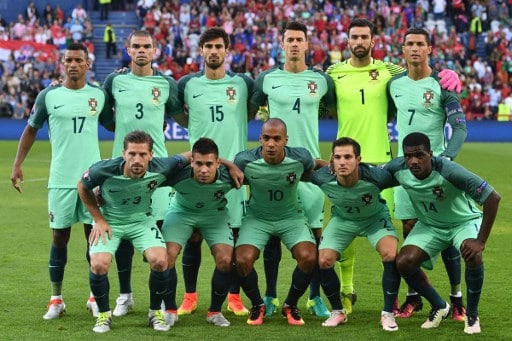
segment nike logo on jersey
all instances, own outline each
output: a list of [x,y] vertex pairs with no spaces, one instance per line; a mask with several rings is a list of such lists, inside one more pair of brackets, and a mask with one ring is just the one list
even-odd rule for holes
[[56,109],[58,109],[64,106],[65,105],[54,105],[54,109],[53,107],[54,111]]
[[341,75],[343,76],[338,76],[338,79],[341,79],[347,76],[348,75]]
[[335,198],[336,197],[329,194],[326,195],[331,199]]
[[251,176],[251,179],[259,179],[259,177]]
[[204,95],[202,94],[196,94],[198,95],[193,95],[192,98],[194,98],[194,99],[198,97]]
[[121,190],[109,189],[109,193],[114,193],[121,192]]
[[276,89],[282,87],[282,85],[272,85],[272,89]]
[[397,94],[393,97],[398,98],[404,96],[402,95]]
[[129,89],[118,89],[119,94],[120,93],[128,90]]

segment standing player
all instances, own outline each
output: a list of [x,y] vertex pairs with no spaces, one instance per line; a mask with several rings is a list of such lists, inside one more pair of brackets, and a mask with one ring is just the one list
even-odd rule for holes
[[286,147],[288,139],[286,125],[281,119],[271,118],[263,124],[260,139],[261,146],[239,153],[235,158],[235,164],[245,173],[244,181],[249,185],[251,194],[248,205],[248,211],[243,220],[235,251],[236,265],[242,287],[253,305],[247,323],[251,325],[262,325],[266,308],[258,287],[258,277],[253,265],[271,236],[278,236],[291,252],[298,265],[294,270],[288,295],[282,307],[282,313],[290,325],[304,325],[297,302],[307,288],[317,265],[317,249],[313,235],[298,199],[297,191],[299,182],[304,178],[309,179],[315,165],[310,153],[304,148]]
[[198,229],[209,245],[216,266],[213,273],[211,285],[211,304],[208,310],[207,321],[216,326],[228,327],[230,323],[221,312],[221,307],[227,295],[233,276],[232,270],[234,242],[233,235],[228,223],[229,217],[226,207],[227,202],[226,194],[237,185],[230,177],[227,167],[221,165],[217,146],[213,140],[206,138],[200,138],[193,144],[191,166],[183,169],[170,182],[176,193],[164,221],[162,233],[166,242],[171,282],[169,288],[169,295],[165,297],[166,309],[166,320],[169,325],[173,325],[178,319],[176,300],[176,293],[177,279],[175,265],[176,259],[182,247],[192,234],[194,229]]
[[[392,117],[388,117],[388,100],[386,94],[386,86],[391,77],[406,70],[395,64],[373,59],[370,54],[374,44],[373,36],[374,32],[374,26],[369,20],[356,18],[348,26],[348,43],[351,53],[351,59],[335,64],[328,68],[326,72],[332,77],[336,91],[338,128],[337,137],[351,137],[361,144],[361,155],[364,161],[371,164],[381,164],[391,160],[391,155],[387,123]],[[357,297],[353,287],[354,248],[352,243],[343,253],[342,258],[338,264],[340,268],[341,288],[344,307],[349,314]],[[460,92],[460,83],[456,74],[449,70],[445,70],[439,74],[443,76],[441,86],[452,90],[456,87]],[[387,201],[390,212],[393,208],[393,191],[389,189],[382,192],[382,197]]]
[[[50,253],[49,272],[52,288],[52,293],[47,313],[42,317],[46,320],[57,318],[65,313],[66,307],[62,298],[62,284],[67,257],[67,245],[69,241],[72,225],[77,222],[84,222],[84,231],[87,240],[91,229],[91,217],[79,199],[75,184],[80,178],[80,173],[90,165],[100,159],[98,136],[98,122],[104,125],[110,123],[112,115],[107,94],[102,89],[86,84],[86,76],[90,63],[86,46],[73,43],[65,51],[63,61],[66,77],[61,85],[47,88],[38,95],[27,125],[20,139],[17,153],[13,166],[11,181],[14,187],[21,193],[21,185],[24,179],[22,169],[22,164],[35,141],[37,132],[47,120],[52,150],[52,155],[48,188],[48,202],[49,222],[53,237]],[[86,305],[97,315],[97,305],[91,298]]]
[[366,236],[368,240],[381,256],[383,266],[382,287],[384,298],[384,305],[381,315],[381,324],[384,331],[394,331],[398,330],[393,311],[393,306],[396,300],[400,283],[400,276],[396,268],[395,260],[397,253],[398,235],[391,221],[389,211],[385,203],[381,200],[380,193],[382,189],[395,186],[396,182],[389,173],[361,162],[360,145],[353,139],[346,137],[342,137],[333,142],[331,158],[332,165],[324,167],[314,173],[312,182],[320,187],[331,200],[333,204],[331,219],[323,232],[323,238],[319,247],[319,261],[322,287],[332,306],[331,316],[321,325],[329,327],[334,327],[346,321],[346,312],[343,308],[340,292],[340,282],[333,268],[336,262],[357,236]]
[[[446,91],[441,89],[437,72],[433,71],[429,65],[429,55],[432,50],[428,33],[423,28],[409,28],[404,37],[403,53],[408,65],[408,70],[390,80],[388,84],[388,95],[392,114],[396,113],[399,147],[405,136],[412,132],[422,132],[429,136],[433,149],[434,155],[454,159],[460,151],[467,134],[465,117],[457,95],[453,92]],[[442,254],[450,281],[451,287],[450,298],[452,306],[452,315],[455,320],[463,321],[465,314],[460,286],[461,278],[461,266],[460,253],[453,247],[448,247]],[[416,213],[405,190],[398,186],[395,190],[395,218],[402,220],[404,228],[404,237],[408,234],[416,222]],[[408,317],[413,311],[421,309],[422,305],[421,298],[417,293],[409,291],[406,302],[399,316]],[[453,131],[452,137],[447,144],[445,137],[445,125],[448,121]],[[398,156],[403,156],[403,151],[399,148]]]
[[[255,81],[255,91],[251,101],[253,109],[263,105],[267,105],[270,118],[280,118],[288,125],[289,146],[306,148],[316,159],[321,157],[319,146],[319,107],[321,102],[330,113],[335,114],[336,101],[332,79],[321,71],[310,69],[306,63],[305,55],[308,48],[307,29],[304,24],[293,21],[287,23],[283,31],[281,45],[285,53],[285,64],[262,73]],[[310,183],[300,183],[298,193],[310,226],[314,233],[317,244],[319,243],[323,226],[324,202],[324,195],[319,188]],[[270,239],[269,243],[265,249],[264,256],[267,286],[265,295],[266,315],[270,317],[280,303],[277,299],[277,282],[278,268],[281,257],[280,240],[274,237]],[[317,316],[328,317],[329,312],[320,296],[319,276],[313,276],[310,295],[307,305],[308,309]]]
[[[214,27],[206,30],[199,39],[200,52],[205,62],[204,71],[188,75],[180,79],[178,83],[178,91],[180,103],[186,112],[182,110],[175,114],[174,118],[183,126],[188,127],[189,139],[191,146],[201,137],[208,137],[214,140],[218,146],[220,156],[232,161],[237,153],[246,149],[248,129],[248,108],[249,98],[253,90],[253,82],[251,78],[243,74],[235,74],[225,70],[225,59],[229,51],[229,36],[222,28]],[[197,306],[197,297],[196,286],[198,273],[201,260],[201,245],[202,239],[199,234],[194,234],[193,238],[186,243],[183,256],[183,271],[185,283],[185,297],[177,312],[181,315],[193,313]],[[245,207],[247,193],[245,187],[229,192],[226,197],[228,201],[229,222],[236,238]],[[247,315],[248,311],[243,305],[239,291],[239,285],[234,283],[228,295],[228,310],[233,312],[237,315]]]
[[[158,331],[168,331],[170,327],[165,321],[164,316],[160,308],[163,297],[166,293],[169,281],[165,243],[151,213],[151,203],[153,192],[159,187],[166,184],[188,161],[182,154],[171,158],[153,159],[153,141],[150,135],[141,131],[133,131],[124,137],[123,157],[100,161],[92,165],[83,175],[78,185],[78,192],[84,204],[92,215],[94,226],[89,237],[91,264],[89,276],[90,286],[98,304],[99,314],[93,331],[97,333],[109,332],[112,321],[109,303],[109,289],[108,272],[113,256],[122,240],[128,240],[142,253],[149,263],[151,270],[149,281],[150,296],[149,325]],[[104,202],[100,212],[93,190],[98,185]]]
[[[481,333],[480,321],[478,315],[478,306],[483,285],[484,273],[482,254],[497,213],[500,197],[486,181],[461,166],[442,157],[434,157],[429,138],[422,133],[414,132],[403,138],[403,158],[398,158],[388,163],[385,167],[407,191],[418,218],[417,223],[405,240],[397,258],[397,266],[400,273],[407,283],[428,300],[432,307],[427,321],[422,324],[422,328],[430,329],[438,327],[441,321],[449,314],[450,306],[437,292],[428,281],[420,265],[431,269],[438,254],[449,246],[454,246],[460,251],[466,266],[465,276],[467,289],[467,310],[464,332],[468,334]],[[483,214],[478,210],[471,198],[483,206]]]
[[[154,155],[158,157],[168,156],[163,129],[166,114],[168,116],[178,108],[176,83],[172,78],[152,69],[151,63],[156,50],[153,39],[147,31],[134,31],[129,35],[127,51],[132,60],[131,69],[121,73],[115,72],[109,75],[104,83],[104,87],[113,99],[113,106],[115,110],[115,131],[114,144],[112,156],[117,157],[122,154],[124,136],[134,130],[142,130],[150,134],[154,142]],[[133,249],[131,243],[123,241],[116,253],[116,260],[120,285],[120,295],[113,313],[114,316],[124,316],[134,305],[130,280],[131,276]],[[152,215],[160,228],[169,204],[170,192],[170,187],[164,187],[156,190],[152,199]]]

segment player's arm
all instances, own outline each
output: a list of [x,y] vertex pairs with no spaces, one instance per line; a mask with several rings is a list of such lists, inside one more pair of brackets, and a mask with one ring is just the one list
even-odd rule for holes
[[91,245],[96,245],[101,237],[103,244],[105,244],[106,240],[105,233],[107,233],[109,240],[112,236],[112,231],[109,224],[108,224],[100,210],[94,193],[92,189],[87,188],[84,184],[83,179],[79,181],[77,187],[78,193],[84,205],[90,213],[94,221],[94,226],[92,230],[88,240]]
[[243,183],[244,179],[244,173],[232,162],[228,160],[221,158],[220,157],[220,162],[227,168],[231,177],[232,178],[236,188],[240,188]]
[[15,159],[13,165],[11,177],[11,182],[13,186],[17,191],[21,193],[22,191],[21,185],[23,184],[24,180],[22,169],[22,165],[35,140],[38,129],[35,128],[27,124],[23,132],[19,142],[17,151]]
[[396,119],[397,113],[397,109],[392,97],[391,92],[390,90],[393,79],[391,79],[388,83],[386,87],[386,93],[388,101],[387,116],[387,121],[389,122],[395,119]]
[[478,235],[476,239],[465,239],[460,248],[461,254],[465,261],[471,262],[473,259],[481,254],[485,248],[485,245],[490,233],[497,214],[499,203],[501,199],[499,195],[496,191],[492,191],[483,204],[483,216]]
[[252,93],[249,97],[248,104],[248,113],[249,119],[254,119],[259,110],[261,106],[267,106],[267,95],[263,91],[263,83],[266,73],[261,73],[255,81]]
[[336,119],[337,119],[337,100],[336,96],[335,87],[333,80],[330,76],[324,73],[321,73],[324,77],[326,81],[327,85],[327,90],[326,94],[322,97],[322,102],[330,116]]
[[447,157],[453,160],[457,156],[461,149],[463,145],[467,135],[467,128],[466,124],[465,115],[458,99],[456,93],[443,91],[443,93],[451,99],[444,102],[445,104],[445,110],[447,117],[447,122],[451,125],[452,129],[452,136],[449,141],[445,150],[441,155]]

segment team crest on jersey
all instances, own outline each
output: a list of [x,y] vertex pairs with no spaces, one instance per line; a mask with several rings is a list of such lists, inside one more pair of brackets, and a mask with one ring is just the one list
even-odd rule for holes
[[157,182],[156,180],[152,180],[152,181],[148,183],[148,187],[149,191],[151,191],[155,190],[155,187],[156,189],[158,183]]
[[368,194],[364,194],[361,198],[362,202],[363,200],[364,206],[370,205],[372,201],[373,197],[370,193],[366,193]]
[[371,81],[378,81],[379,73],[378,71],[374,69],[375,70],[371,70],[369,71],[369,75],[371,78],[370,82]]
[[316,94],[316,90],[318,89],[318,84],[314,81],[310,81],[307,86],[310,93],[311,94]]
[[444,192],[442,188],[443,187],[437,186],[433,188],[432,187],[432,192],[436,197],[437,200],[441,200],[444,199]]
[[49,214],[49,220],[50,222],[54,222],[54,216],[53,212],[50,211]]
[[226,95],[230,98],[227,100],[234,101],[235,101],[236,89],[233,87],[227,87],[226,90]]
[[289,173],[287,176],[287,181],[288,181],[290,185],[294,184],[297,179],[297,175],[294,173]]
[[217,200],[222,199],[224,197],[225,193],[224,191],[220,190],[216,191],[214,194],[214,198]]
[[159,103],[159,98],[161,95],[161,90],[159,88],[155,87],[152,90],[152,95],[153,97],[152,102],[154,105],[158,105]]
[[434,105],[430,102],[434,99],[434,94],[432,90],[428,90],[424,92],[423,97],[423,98],[425,101],[423,104],[423,105],[425,108],[429,108],[433,106]]
[[90,115],[96,115],[97,113],[97,109],[98,103],[96,99],[95,98],[91,98],[88,100],[88,104],[90,108]]

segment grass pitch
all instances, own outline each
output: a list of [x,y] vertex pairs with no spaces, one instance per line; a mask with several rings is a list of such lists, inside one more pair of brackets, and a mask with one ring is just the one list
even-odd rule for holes
[[[346,324],[336,328],[321,327],[322,320],[308,314],[305,308],[306,296],[299,301],[306,325],[302,327],[289,327],[279,313],[265,320],[264,326],[247,326],[245,317],[236,317],[224,308],[225,315],[233,324],[228,328],[210,326],[205,321],[210,292],[210,283],[213,263],[209,252],[203,244],[203,261],[198,282],[199,308],[194,314],[180,318],[179,322],[167,333],[155,332],[147,326],[147,310],[149,303],[147,284],[149,270],[139,254],[135,256],[132,282],[135,302],[135,309],[125,317],[114,318],[111,332],[100,336],[92,332],[94,321],[84,307],[89,294],[88,267],[85,257],[85,242],[81,225],[73,227],[64,282],[64,297],[67,307],[67,314],[59,320],[46,321],[42,319],[51,292],[47,269],[51,237],[47,221],[47,179],[50,160],[50,146],[48,142],[36,141],[23,166],[25,181],[21,195],[12,188],[9,180],[17,142],[0,141],[0,208],[3,221],[0,243],[0,291],[1,295],[0,340],[34,340],[65,339],[82,340],[95,338],[119,340],[151,339],[228,340],[329,340],[341,338],[345,340],[380,340],[385,338],[400,340],[449,340],[465,337],[462,323],[446,319],[438,329],[422,330],[419,325],[427,318],[429,308],[427,303],[422,311],[405,320],[398,319],[399,331],[392,333],[382,331],[379,323],[382,300],[380,284],[382,267],[378,256],[365,239],[357,238],[356,245],[355,285],[358,295],[358,301]],[[512,258],[511,243],[512,204],[508,194],[512,192],[510,180],[510,166],[512,162],[512,144],[466,143],[457,161],[489,181],[502,196],[498,217],[484,252],[485,268],[485,280],[480,307],[482,333],[475,338],[501,340],[512,339],[512,331],[508,305],[511,294],[509,280],[512,276],[512,269],[507,260]],[[282,302],[287,292],[294,263],[288,252],[284,250],[279,279],[279,297]],[[427,274],[443,296],[448,299],[449,285],[442,263],[438,262],[436,268]],[[111,292],[110,301],[113,309],[118,292],[116,268],[113,264],[110,274]],[[167,145],[171,154],[188,149],[188,143],[171,142]],[[178,264],[178,305],[183,293],[183,287],[180,264]],[[264,275],[260,259],[256,265],[260,278],[260,289],[264,290]],[[111,142],[102,142],[102,157],[110,157]],[[330,143],[321,143],[324,158],[329,157]],[[405,288],[403,281],[400,298],[404,300]],[[245,298],[246,307],[250,302]],[[465,294],[464,280],[462,286]]]

